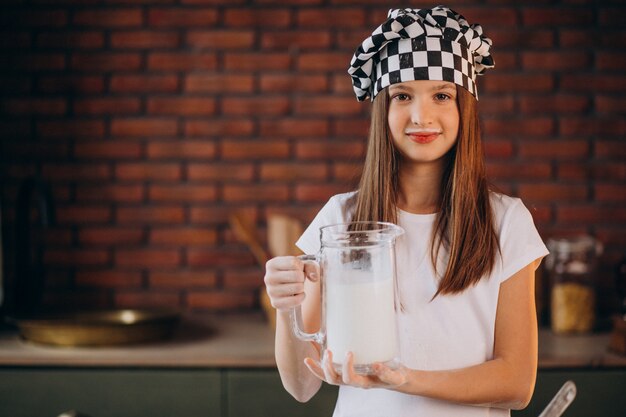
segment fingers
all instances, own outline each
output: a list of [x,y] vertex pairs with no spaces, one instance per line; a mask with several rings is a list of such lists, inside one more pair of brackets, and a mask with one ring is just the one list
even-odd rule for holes
[[309,357],[308,357],[306,358],[305,358],[304,362],[308,369],[318,378],[323,381],[325,381],[325,377],[324,372],[321,366],[320,367],[320,363]]
[[312,281],[315,282],[319,281],[320,273],[320,268],[318,263],[316,262],[304,262],[304,272],[306,277]]
[[333,354],[329,349],[324,352],[322,363],[323,370],[326,382],[331,383],[329,384],[338,385],[342,383],[342,379],[335,370],[333,364]]
[[392,369],[387,366],[378,363],[373,365],[373,369],[376,375],[382,384],[386,385],[390,388],[400,386],[406,383],[407,380],[405,368]]
[[287,310],[295,307],[301,304],[305,298],[304,287],[304,281],[303,262],[297,258],[292,256],[271,258],[266,264],[266,273],[264,279],[266,289],[273,307],[280,310]]

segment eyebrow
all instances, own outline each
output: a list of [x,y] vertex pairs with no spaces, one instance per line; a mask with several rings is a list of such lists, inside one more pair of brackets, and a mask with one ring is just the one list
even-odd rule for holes
[[[441,84],[431,87],[431,91],[451,90],[456,91],[456,85],[452,84]],[[411,91],[411,88],[409,88],[401,84],[392,84],[389,88],[390,91],[394,90]]]

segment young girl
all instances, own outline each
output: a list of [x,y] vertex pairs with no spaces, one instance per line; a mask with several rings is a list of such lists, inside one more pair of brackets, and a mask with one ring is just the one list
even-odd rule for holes
[[486,182],[477,106],[475,76],[492,67],[491,40],[483,36],[480,25],[469,25],[462,16],[442,6],[431,9],[390,10],[387,20],[356,50],[349,71],[358,100],[373,99],[368,149],[358,191],[334,196],[326,204],[296,244],[307,254],[319,251],[319,227],[351,221],[386,221],[396,223],[407,232],[396,241],[398,290],[404,307],[398,314],[402,368],[392,369],[376,363],[374,376],[355,374],[351,354],[334,360],[343,364],[341,373],[334,371],[331,351],[322,358],[316,345],[295,339],[290,328],[289,310],[301,304],[306,331],[316,331],[320,324],[320,303],[319,272],[294,257],[276,257],[266,264],[265,284],[273,306],[277,309],[276,360],[284,386],[298,401],[308,401],[324,382],[341,386],[334,416],[428,416],[506,416],[529,403],[534,387],[537,364],[537,328],[534,300],[534,272],[547,251],[533,223],[532,217],[520,200],[490,191]]

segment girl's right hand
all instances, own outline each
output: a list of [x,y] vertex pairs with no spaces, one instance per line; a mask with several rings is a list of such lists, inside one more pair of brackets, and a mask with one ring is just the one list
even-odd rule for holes
[[287,311],[301,304],[305,297],[304,287],[305,277],[315,282],[319,280],[319,273],[314,263],[309,262],[305,262],[294,256],[281,256],[270,259],[266,264],[266,273],[264,279],[267,293],[269,296],[272,306],[278,310]]

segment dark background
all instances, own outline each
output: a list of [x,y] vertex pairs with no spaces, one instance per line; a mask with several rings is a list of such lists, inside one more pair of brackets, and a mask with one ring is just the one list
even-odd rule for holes
[[[167,306],[204,311],[240,311],[256,309],[263,271],[243,244],[239,243],[228,226],[228,215],[239,210],[255,219],[263,237],[268,213],[285,213],[308,223],[331,194],[351,190],[361,165],[368,125],[369,104],[356,102],[346,70],[354,49],[385,17],[389,7],[427,7],[435,2],[400,3],[371,0],[9,0],[0,5],[2,34],[0,38],[0,180],[4,227],[5,279],[10,287],[15,280],[16,195],[20,184],[26,177],[37,176],[51,185],[57,213],[57,224],[43,233],[40,245],[46,273],[46,306],[108,307]],[[621,1],[478,1],[462,0],[447,3],[473,23],[480,23],[492,41],[496,68],[478,81],[489,174],[499,188],[525,200],[543,237],[591,234],[606,245],[597,279],[600,315],[607,316],[618,307],[612,272],[626,252],[626,169],[625,156],[626,30],[623,23],[626,9]]]

